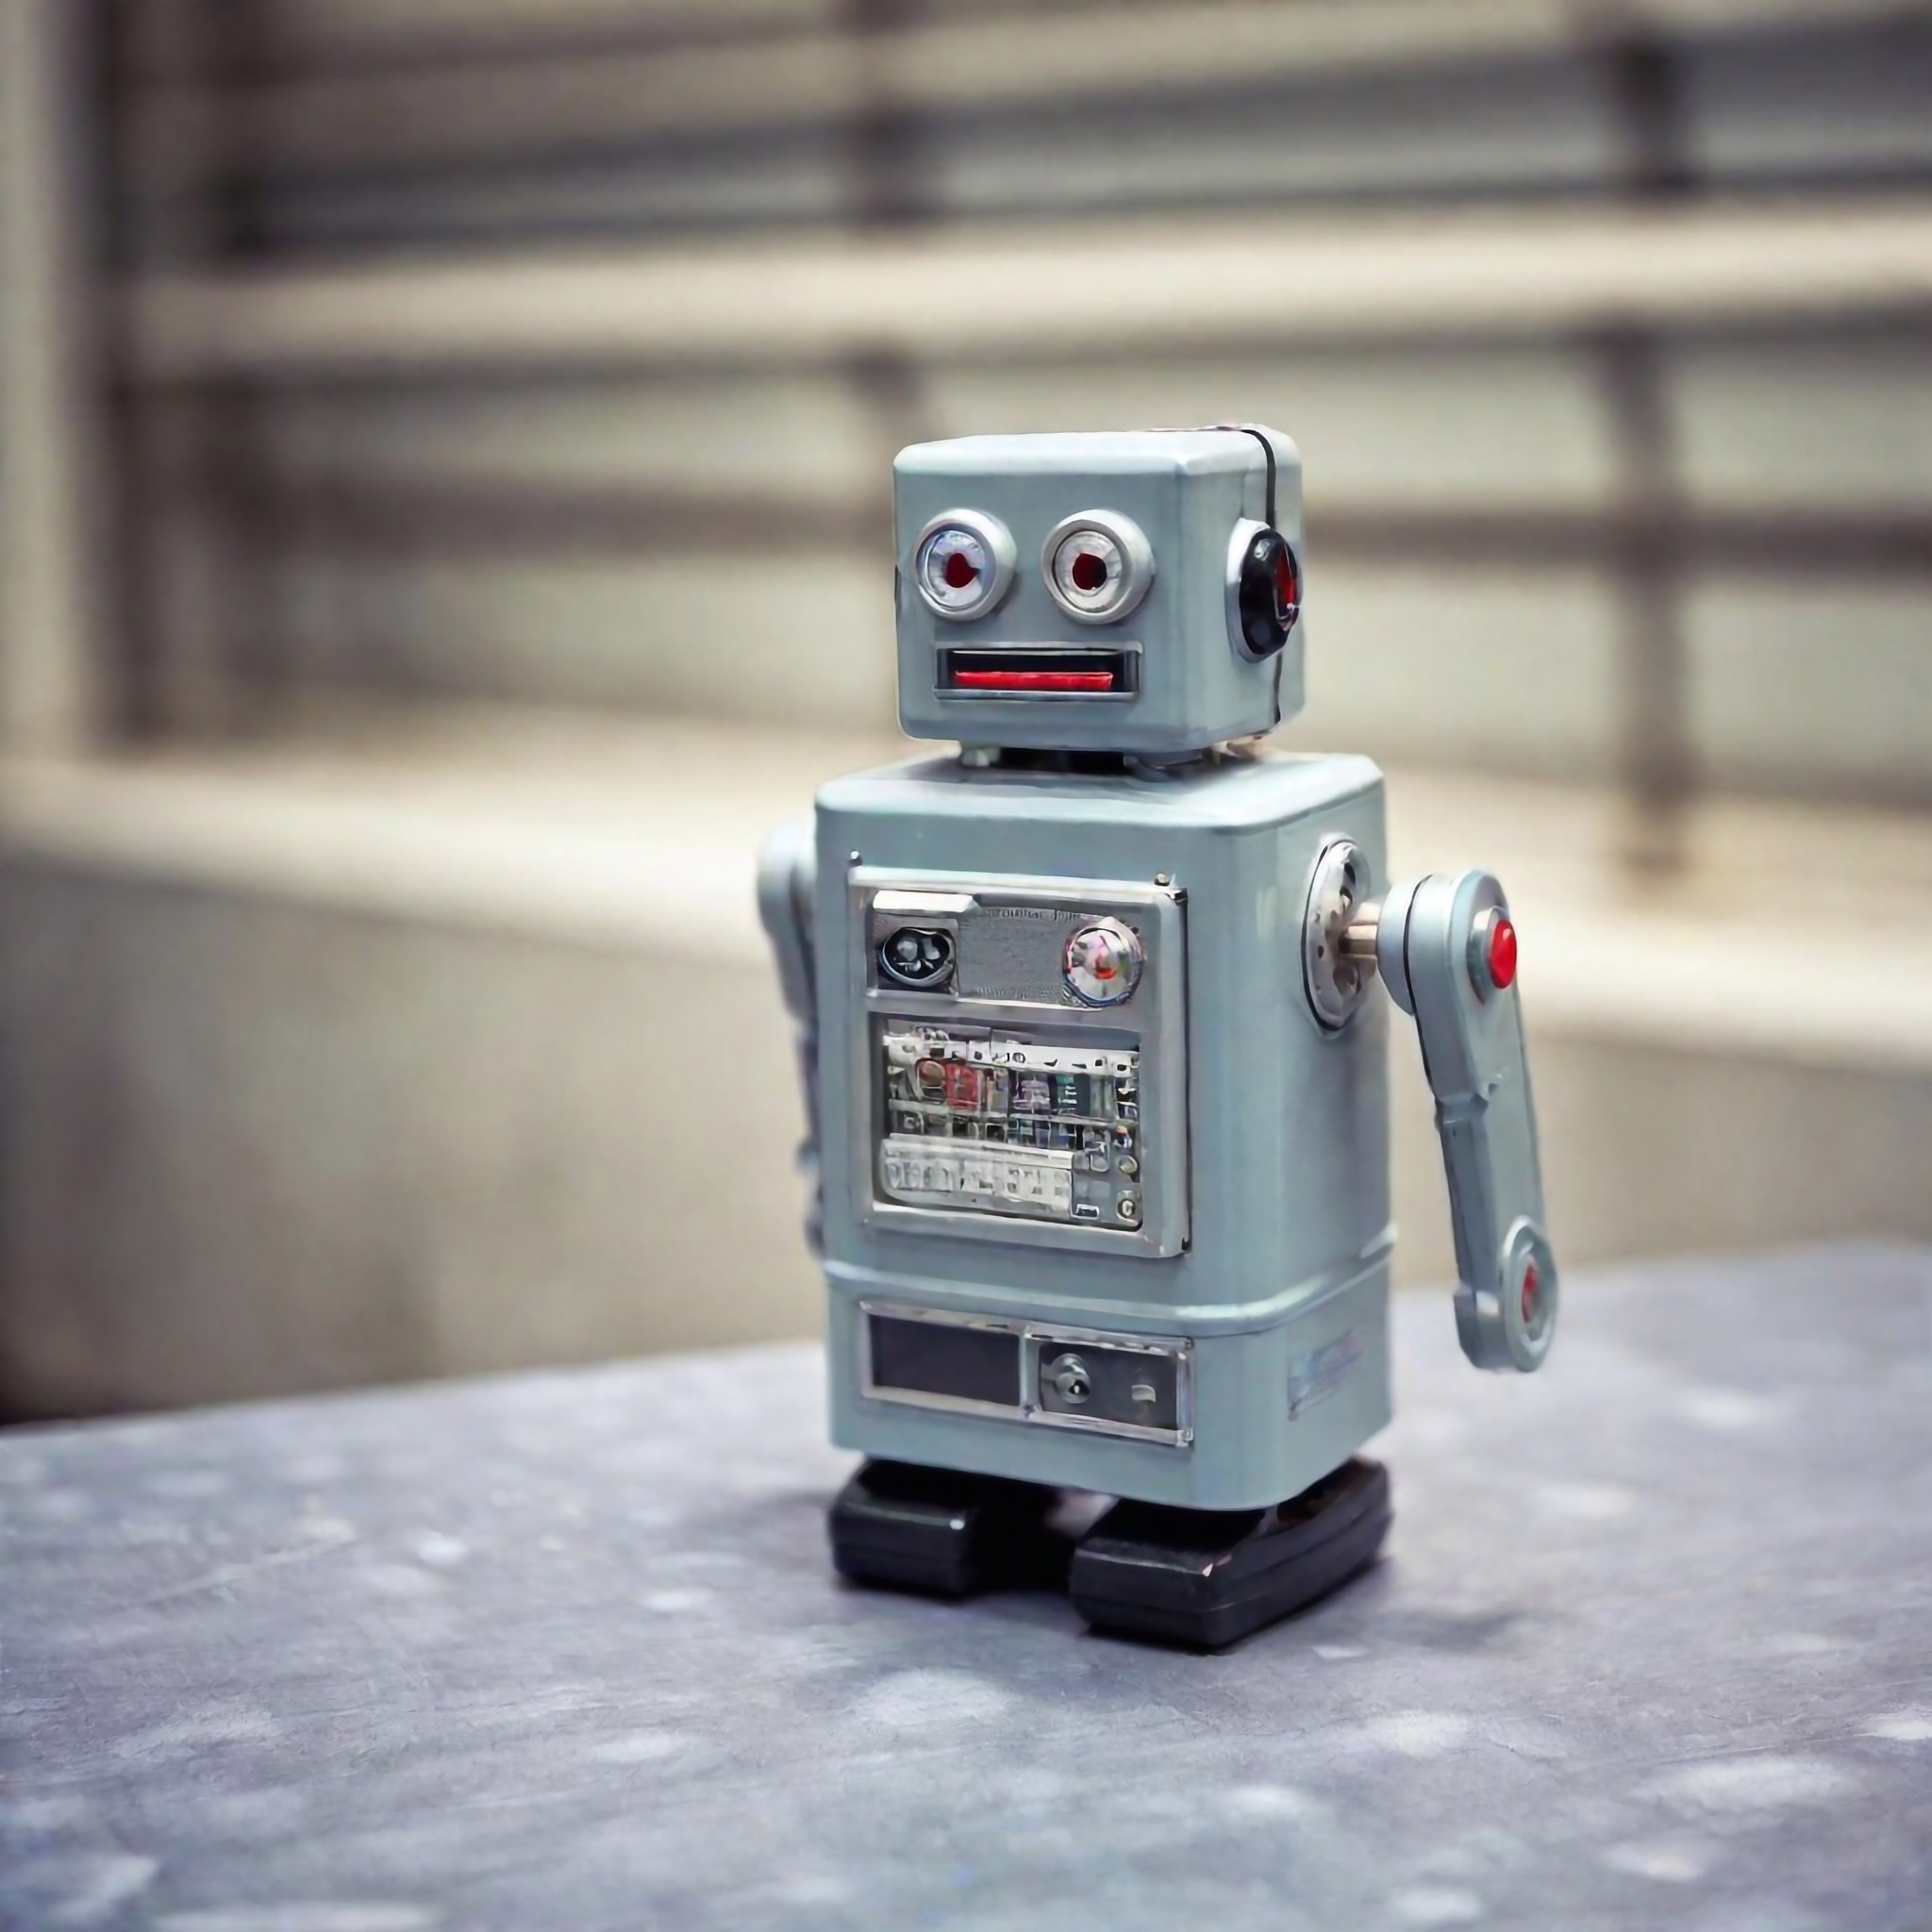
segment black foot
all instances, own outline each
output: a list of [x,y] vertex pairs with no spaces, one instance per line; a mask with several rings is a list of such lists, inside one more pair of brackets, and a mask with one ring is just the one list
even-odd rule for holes
[[1068,1543],[1048,1529],[1045,1519],[1060,1501],[1054,1490],[1006,1479],[877,1460],[866,1462],[839,1493],[827,1516],[835,1567],[855,1582],[958,1598],[987,1588],[1038,1584],[1057,1587],[1065,1581]]
[[1294,1498],[1268,1508],[1227,1512],[1199,1511],[1125,1501],[1117,1504],[1080,1540],[1073,1558],[1069,1591],[1074,1606],[1095,1629],[1207,1651],[1225,1647],[1327,1593],[1374,1560],[1391,1521],[1387,1471],[1378,1463],[1357,1457]]

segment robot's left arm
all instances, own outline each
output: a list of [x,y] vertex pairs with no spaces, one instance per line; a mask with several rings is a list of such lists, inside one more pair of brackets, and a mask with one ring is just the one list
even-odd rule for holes
[[805,818],[782,824],[768,840],[760,855],[758,878],[758,913],[775,956],[783,999],[795,1025],[807,1132],[798,1156],[809,1188],[807,1230],[814,1253],[822,1249],[822,1188],[819,1172],[820,1127],[817,1068],[817,1010],[813,915],[812,910],[816,871],[813,821]]
[[1459,1340],[1467,1357],[1479,1368],[1530,1372],[1541,1365],[1553,1340],[1558,1303],[1558,1272],[1546,1229],[1535,1114],[1517,990],[1515,931],[1501,885],[1487,873],[1473,871],[1407,882],[1361,908],[1342,935],[1342,951],[1365,967],[1372,959],[1396,1005],[1414,1018],[1435,1108],[1450,1201],[1459,1281],[1456,1303]]

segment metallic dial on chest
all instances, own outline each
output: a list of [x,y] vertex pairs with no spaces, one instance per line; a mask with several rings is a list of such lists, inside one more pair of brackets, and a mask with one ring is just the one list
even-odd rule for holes
[[1130,997],[1138,985],[1145,956],[1139,937],[1122,922],[1108,917],[1080,927],[1067,941],[1063,957],[1063,977],[1068,990],[1085,1006],[1101,1007],[1119,1005]]
[[922,989],[942,985],[950,976],[954,961],[954,941],[944,929],[904,926],[890,934],[876,949],[877,962],[885,977],[903,986]]

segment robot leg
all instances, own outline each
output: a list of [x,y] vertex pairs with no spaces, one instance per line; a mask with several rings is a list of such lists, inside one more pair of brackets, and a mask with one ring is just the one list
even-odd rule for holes
[[1069,1589],[1074,1606],[1095,1630],[1202,1651],[1224,1648],[1324,1596],[1374,1560],[1391,1522],[1387,1469],[1368,1458],[1355,1457],[1299,1495],[1271,1507],[1238,1511],[1202,1511],[1127,1501],[1115,1504],[1077,1543],[1073,1558]]
[[864,1463],[836,1497],[827,1518],[835,1568],[849,1581],[958,1599],[990,1588],[1064,1586],[1070,1545],[1047,1522],[1060,1502],[1058,1490],[1009,1479],[876,1459]]

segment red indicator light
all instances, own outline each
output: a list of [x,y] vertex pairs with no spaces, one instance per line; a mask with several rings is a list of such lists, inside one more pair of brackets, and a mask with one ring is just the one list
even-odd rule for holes
[[1284,543],[1276,552],[1273,566],[1274,597],[1278,615],[1287,623],[1299,607],[1299,572],[1292,553]]
[[948,587],[955,590],[962,590],[973,584],[980,575],[976,566],[964,550],[955,550],[945,557],[942,568],[943,580]]
[[1110,671],[1055,671],[960,670],[953,674],[953,683],[960,689],[1013,691],[1105,692],[1113,690],[1116,675]]
[[1506,990],[1512,984],[1517,972],[1518,958],[1517,935],[1512,923],[1507,918],[1498,917],[1491,928],[1489,950],[1489,973],[1493,985],[1500,990]]
[[1089,593],[1101,590],[1107,580],[1108,573],[1106,559],[1091,551],[1080,551],[1073,560],[1068,573],[1076,591]]
[[1526,1327],[1534,1325],[1540,1292],[1540,1272],[1532,1259],[1525,1265],[1522,1285],[1520,1305],[1523,1322]]

